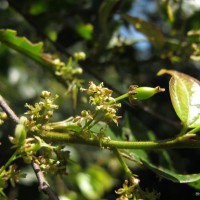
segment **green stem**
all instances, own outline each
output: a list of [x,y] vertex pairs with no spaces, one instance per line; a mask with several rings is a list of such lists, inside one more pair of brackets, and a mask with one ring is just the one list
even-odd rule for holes
[[88,127],[88,129],[90,129],[99,122],[102,121],[103,117],[104,119],[104,115],[101,116],[101,114],[98,118],[93,120],[93,124],[92,122]]
[[[83,130],[88,129],[89,129],[94,125],[92,124],[96,124],[98,121],[94,119],[97,117],[98,113],[98,110],[94,115],[93,119],[87,122],[83,129]],[[93,122],[95,123],[92,123]]]
[[179,136],[183,136],[185,133],[186,135],[186,133],[188,129],[188,127],[187,126],[183,126],[179,134],[177,135]]
[[186,135],[188,135],[191,134],[189,135],[197,133],[200,129],[200,126],[199,126],[195,128],[194,128],[187,133]]
[[6,163],[5,166],[4,164],[0,170],[0,174],[5,170],[6,170],[7,167],[15,160],[17,159],[15,158],[19,158],[17,156],[18,152],[18,148],[12,155]]
[[136,149],[151,150],[166,149],[170,149],[191,148],[200,148],[200,141],[198,140],[193,139],[194,135],[188,135],[188,133],[186,138],[184,134],[184,136],[172,139],[163,140],[157,141],[126,141],[110,140],[106,138],[102,140],[100,140],[97,138],[92,138],[90,139],[81,137],[76,134],[64,133],[53,132],[43,131],[43,132],[40,136],[45,140],[52,141],[50,142],[55,142],[67,144],[81,144],[86,145],[95,146],[112,149],[114,148],[123,149]]
[[[129,97],[129,93],[126,93],[122,95],[116,98],[115,97],[115,102],[119,101],[125,98],[128,98]],[[112,100],[111,102],[113,103]]]
[[122,157],[118,149],[116,148],[114,148],[113,151],[117,157],[123,168],[127,178],[131,180],[132,175],[133,175],[131,171],[126,163]]

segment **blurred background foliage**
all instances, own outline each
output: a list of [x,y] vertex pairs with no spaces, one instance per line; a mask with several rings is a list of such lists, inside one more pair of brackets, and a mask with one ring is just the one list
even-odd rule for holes
[[[127,113],[131,121],[131,129],[138,138],[142,139],[142,134],[150,131],[156,138],[163,139],[172,137],[180,131],[180,124],[171,105],[168,90],[168,77],[156,77],[156,73],[162,68],[178,70],[200,79],[200,52],[199,48],[200,34],[200,4],[198,0],[125,0],[62,0],[58,1],[48,0],[37,0],[33,1],[21,0],[0,0],[0,29],[15,29],[18,35],[27,37],[31,42],[36,43],[42,41],[44,45],[44,51],[65,61],[74,53],[84,51],[88,58],[80,63],[84,73],[78,77],[82,80],[82,86],[87,87],[88,81],[101,82],[114,91],[115,97],[126,92],[131,84],[142,86],[160,86],[166,88],[166,92],[142,103],[137,101],[134,106],[124,102],[120,112],[122,118],[117,129],[115,128],[115,133],[121,134],[126,119]],[[59,95],[58,103],[60,107],[55,116],[56,120],[61,120],[79,114],[86,106],[86,97],[81,94],[75,86],[70,85],[71,90],[57,80],[47,68],[43,67],[26,57],[0,43],[0,94],[5,98],[19,117],[25,112],[24,104],[37,101],[42,90],[47,90]],[[48,180],[50,184],[59,195],[61,200],[94,199],[116,199],[115,190],[123,183],[124,175],[118,162],[109,151],[76,145],[66,147],[70,152],[72,160],[68,167],[68,176],[62,178],[49,175]],[[143,188],[154,189],[161,193],[161,199],[190,199],[199,198],[194,195],[199,190],[191,186],[175,183],[159,178],[144,166],[131,162],[130,167],[134,173],[138,174]],[[28,173],[27,179],[23,180],[14,188],[8,185],[7,192],[10,199],[45,199],[44,195],[38,192],[37,182],[31,169],[19,161],[18,165]],[[199,173],[198,163],[199,151],[195,150],[169,150],[167,166],[173,161],[173,166],[168,166],[183,173]],[[11,154],[10,145],[6,137],[12,133],[12,128],[9,123],[5,123],[0,130],[1,143],[0,160],[1,166]],[[162,152],[160,157],[153,152],[149,152],[151,159],[158,165],[164,161]],[[129,139],[133,136],[125,134],[124,138]]]

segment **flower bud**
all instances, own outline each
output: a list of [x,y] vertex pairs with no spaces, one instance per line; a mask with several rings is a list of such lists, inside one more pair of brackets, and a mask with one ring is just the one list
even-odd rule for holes
[[3,119],[1,120],[6,120],[8,118],[6,113],[4,112],[0,112],[0,120]]
[[52,94],[48,91],[42,91],[41,96],[41,98],[49,98],[51,95]]
[[24,143],[26,138],[26,133],[25,126],[23,124],[19,124],[16,126],[15,133],[15,140],[18,145],[19,143],[19,145]]
[[130,86],[129,91],[129,97],[135,99],[139,100],[143,100],[147,99],[151,97],[157,93],[162,92],[166,91],[165,90],[164,88],[161,88],[158,86],[154,88],[150,87],[144,87]]
[[86,54],[83,52],[78,52],[74,53],[73,57],[77,60],[85,60],[86,58]]
[[25,116],[21,116],[23,117],[20,117],[20,122],[18,123],[25,125],[27,125],[25,124],[29,121],[28,120]]

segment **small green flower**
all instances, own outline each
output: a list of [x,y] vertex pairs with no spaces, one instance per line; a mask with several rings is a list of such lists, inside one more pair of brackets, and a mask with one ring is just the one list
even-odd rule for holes
[[87,94],[91,95],[89,98],[89,100],[90,104],[95,106],[95,110],[98,114],[99,112],[99,117],[103,112],[103,116],[101,118],[102,121],[112,121],[117,124],[118,124],[118,121],[117,121],[120,117],[121,116],[117,116],[117,111],[121,106],[121,104],[120,103],[116,103],[115,99],[112,96],[113,91],[105,87],[103,87],[103,83],[98,84],[100,85],[95,85],[92,81],[90,82],[89,83],[89,88],[87,89],[81,88],[81,91],[85,91]]

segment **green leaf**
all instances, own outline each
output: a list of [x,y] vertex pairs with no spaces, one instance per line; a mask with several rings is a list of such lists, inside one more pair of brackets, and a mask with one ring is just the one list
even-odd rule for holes
[[200,126],[200,103],[199,99],[200,95],[200,82],[196,79],[188,75],[179,72],[174,70],[169,70],[163,69],[158,72],[158,76],[166,73],[171,75],[172,77],[170,80],[169,84],[169,88],[171,100],[176,113],[185,127],[190,128],[194,128],[198,126]]
[[41,42],[34,44],[30,42],[27,38],[23,37],[18,37],[16,31],[8,29],[0,29],[0,42],[1,42],[7,46],[27,56],[42,65],[50,67],[50,66],[54,65],[53,60],[49,59],[47,59],[43,53],[43,43]]
[[[178,183],[189,183],[194,182],[200,180],[200,173],[194,174],[182,174],[179,172],[174,168],[174,164],[168,151],[160,150],[161,151],[151,152],[152,153],[153,153],[154,160],[158,160],[158,162],[156,163],[152,161],[149,150],[148,152],[144,150],[127,150],[123,151],[123,150],[120,152],[126,155],[125,157],[131,161],[143,165],[161,177]],[[124,125],[123,132],[121,136],[121,140],[124,135],[127,139],[127,134],[130,141],[149,141],[156,140],[155,135],[154,133],[145,128],[146,127],[137,120],[137,119],[130,115],[126,115],[124,121]],[[110,129],[109,134],[109,136],[113,139],[118,139],[119,141],[119,136],[117,137]]]
[[191,183],[189,183],[189,187],[190,186],[198,190],[200,190],[200,180],[196,181]]
[[148,160],[142,159],[140,157],[140,161],[155,173],[159,175],[164,178],[165,178],[174,182],[181,183],[189,183],[194,182],[200,180],[200,173],[194,174],[180,174],[162,167],[162,166],[159,167],[153,164]]
[[128,15],[125,14],[121,16],[129,23],[134,26],[135,29],[142,33],[147,37],[154,47],[159,49],[162,48],[162,47],[164,43],[164,37],[161,31],[154,25],[149,22],[145,21],[142,19]]

